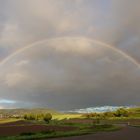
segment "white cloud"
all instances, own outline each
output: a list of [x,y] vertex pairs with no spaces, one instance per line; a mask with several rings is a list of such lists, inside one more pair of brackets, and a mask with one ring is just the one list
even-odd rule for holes
[[4,104],[2,103],[7,104],[14,104],[15,102],[16,101],[5,99],[0,99],[0,104]]

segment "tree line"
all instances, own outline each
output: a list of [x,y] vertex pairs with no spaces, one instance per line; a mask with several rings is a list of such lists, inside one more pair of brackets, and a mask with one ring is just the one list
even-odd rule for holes
[[50,123],[48,122],[52,119],[52,115],[49,113],[42,114],[44,113],[39,114],[35,114],[29,113],[31,114],[25,114],[24,117],[25,120],[42,120],[48,123]]
[[131,114],[131,112],[126,109],[122,108],[119,109],[113,112],[109,112],[99,113],[89,113],[83,114],[83,117],[90,118],[101,118],[102,119],[114,117],[129,117]]

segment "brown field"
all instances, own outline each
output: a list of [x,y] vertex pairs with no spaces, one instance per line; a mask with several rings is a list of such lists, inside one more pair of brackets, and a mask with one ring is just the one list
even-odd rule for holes
[[[54,138],[53,140],[140,140],[140,128],[130,127],[131,126],[127,126],[122,129],[118,131],[110,132],[100,132],[93,134],[88,135],[76,136],[64,138]],[[52,139],[45,139],[47,140],[51,140]]]
[[75,130],[78,128],[71,126],[54,126],[56,125],[52,126],[42,125],[33,124],[28,122],[22,121],[18,121],[16,122],[7,123],[3,124],[0,124],[0,136],[7,136],[20,135],[18,134],[33,132],[33,133],[38,132],[47,131],[45,132],[50,131],[63,131],[63,132]]
[[[65,138],[54,138],[54,140],[95,140],[93,139],[98,140],[139,140],[140,138],[140,127],[138,128],[130,126],[127,125],[128,122],[133,125],[139,125],[140,123],[140,119],[131,119],[127,120],[112,120],[107,122],[113,124],[117,124],[123,127],[121,130],[112,132],[98,132],[94,134],[80,136],[76,136]],[[19,135],[25,133],[32,133],[43,132],[56,131],[67,132],[75,130],[79,129],[78,128],[73,126],[67,126],[53,125],[37,124],[27,121],[21,120],[19,121],[11,122],[0,124],[0,136],[12,136]],[[62,121],[66,124],[77,124],[75,123],[84,124],[90,124],[94,122],[94,120],[90,119],[71,119],[69,120],[64,120]],[[94,130],[94,127],[93,128]]]

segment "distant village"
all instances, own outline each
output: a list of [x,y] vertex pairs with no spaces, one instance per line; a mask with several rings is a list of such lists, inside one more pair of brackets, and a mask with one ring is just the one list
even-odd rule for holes
[[24,115],[12,114],[14,115],[8,114],[0,114],[0,119],[13,118],[22,118],[23,116]]

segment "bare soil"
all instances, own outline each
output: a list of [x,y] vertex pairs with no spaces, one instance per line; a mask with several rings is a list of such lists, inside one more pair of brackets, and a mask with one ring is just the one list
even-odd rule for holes
[[30,123],[23,121],[19,121],[15,122],[8,123],[2,124],[0,124],[0,136],[9,136],[18,135],[23,133],[27,133],[31,132],[32,133],[46,131],[44,132],[51,131],[64,131],[64,132],[68,131],[72,131],[77,129],[76,127],[70,126],[52,126],[42,125],[38,125]]
[[64,138],[60,138],[48,139],[46,140],[140,140],[140,128],[130,127],[131,126],[127,126],[122,129],[118,131],[110,132],[99,132],[95,134],[86,135],[80,136],[76,136]]

